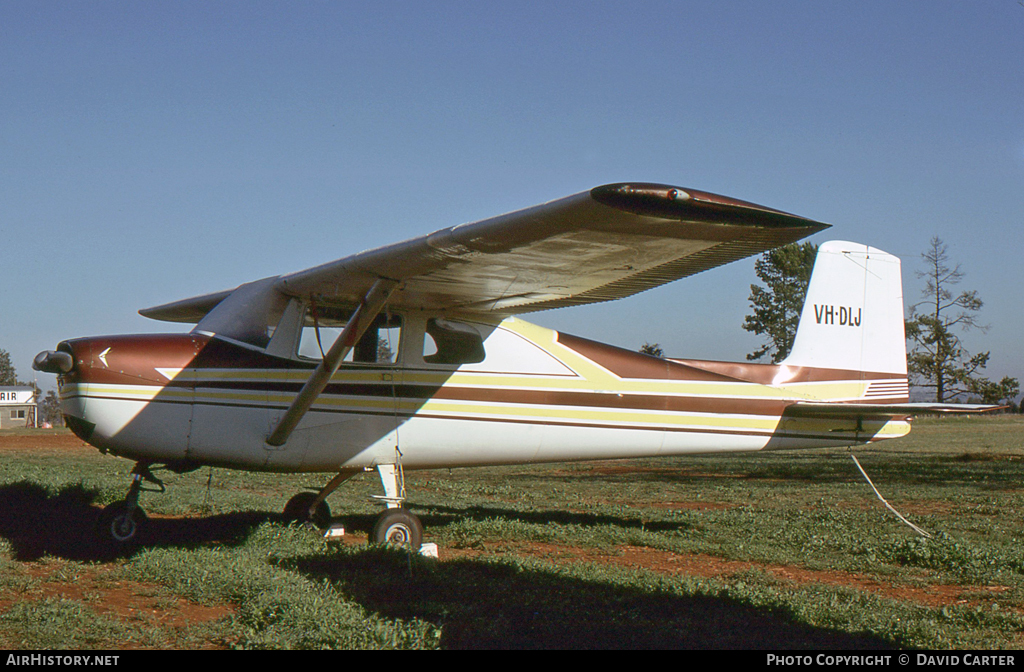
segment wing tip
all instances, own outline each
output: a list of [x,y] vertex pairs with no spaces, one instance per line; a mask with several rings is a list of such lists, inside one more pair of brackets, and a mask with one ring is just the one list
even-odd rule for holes
[[782,228],[797,228],[812,229],[816,232],[830,227],[831,225],[750,202],[698,190],[657,183],[631,182],[601,185],[590,190],[591,197],[601,204],[637,214],[678,220]]
[[138,310],[139,314],[150,319],[168,322],[196,324],[209,312],[235,290],[224,290],[224,291],[207,294]]

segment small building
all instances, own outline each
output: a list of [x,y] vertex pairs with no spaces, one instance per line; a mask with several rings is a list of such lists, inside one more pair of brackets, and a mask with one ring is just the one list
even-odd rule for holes
[[0,429],[4,429],[24,427],[37,427],[37,413],[36,396],[34,388],[30,386],[0,386]]

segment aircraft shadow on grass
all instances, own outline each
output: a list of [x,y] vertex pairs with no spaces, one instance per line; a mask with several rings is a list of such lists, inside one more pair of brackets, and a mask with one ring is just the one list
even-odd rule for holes
[[[95,503],[99,491],[79,485],[65,486],[55,493],[34,482],[23,480],[0,486],[0,535],[10,543],[17,561],[30,561],[46,555],[77,561],[110,560],[119,553],[94,533],[102,507]],[[149,517],[143,546],[187,548],[212,544],[237,545],[244,543],[254,529],[265,522],[283,522],[283,518],[278,512],[250,511],[195,517]],[[498,507],[457,507],[427,506],[424,521],[431,527],[444,525],[460,519],[502,519],[534,524],[567,524],[583,526],[613,525],[625,528],[647,529],[652,531],[681,529],[678,523],[648,522],[633,518],[555,510],[524,511]],[[376,515],[347,514],[338,517],[350,531],[371,532]]]
[[[495,506],[446,507],[441,505],[432,504],[421,507],[430,513],[418,513],[428,529],[466,519],[480,521],[491,519],[508,520],[541,525],[552,524],[590,527],[611,525],[619,528],[652,531],[684,531],[693,525],[680,521],[654,521],[644,520],[640,515],[624,517],[605,514],[579,512],[557,509],[548,509],[524,510]],[[346,516],[346,523],[351,518]],[[420,508],[413,505],[413,509]]]
[[[94,503],[99,493],[95,490],[76,485],[63,487],[55,494],[33,482],[23,480],[0,487],[0,536],[10,542],[16,561],[31,561],[46,555],[77,561],[95,561],[110,560],[119,553],[94,533],[102,507]],[[240,512],[202,517],[149,518],[146,542],[153,546],[193,547],[211,544],[237,545],[243,543],[252,531],[263,522],[281,520],[280,514],[265,512]]]
[[281,567],[300,572],[315,581],[328,580],[367,609],[387,618],[420,619],[442,627],[441,647],[451,649],[497,648],[504,649],[667,649],[672,648],[765,649],[895,649],[895,644],[873,635],[845,633],[796,623],[784,612],[753,607],[725,597],[676,595],[664,590],[625,586],[565,576],[555,572],[481,560],[463,559],[439,563],[394,550],[379,548],[364,553],[315,556],[280,561]]
[[[472,559],[438,562],[383,547],[360,553],[330,553],[280,561],[281,566],[318,581],[328,579],[366,608],[389,618],[417,618],[442,626],[442,648],[725,648],[766,649],[813,648],[874,649],[894,647],[892,643],[874,636],[844,633],[795,623],[785,613],[752,607],[728,598],[674,595],[654,588],[650,590],[564,576],[552,572]],[[101,507],[94,503],[99,492],[79,485],[64,487],[55,494],[38,484],[23,480],[0,487],[0,535],[10,543],[17,561],[31,561],[46,555],[77,561],[110,561],[116,555],[92,533]],[[192,547],[212,544],[241,545],[255,528],[265,522],[282,520],[278,513],[245,512],[198,517],[150,519],[150,545]],[[531,514],[495,509],[452,510],[435,516],[438,523],[459,517],[515,517],[531,522],[572,522],[583,524],[624,521],[556,512]],[[361,531],[373,525],[373,515],[344,516],[348,528]]]

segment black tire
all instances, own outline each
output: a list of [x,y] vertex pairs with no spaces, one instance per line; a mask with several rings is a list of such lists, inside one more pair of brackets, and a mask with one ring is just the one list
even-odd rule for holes
[[317,507],[311,519],[309,509],[318,494],[310,492],[302,492],[291,498],[284,507],[283,516],[287,522],[310,523],[320,529],[325,529],[329,526],[331,519],[331,511],[326,501],[322,501]]
[[148,519],[144,511],[136,505],[129,515],[128,506],[125,500],[109,504],[100,514],[97,524],[96,533],[102,541],[118,549],[127,549],[132,548],[142,543],[143,537]]
[[385,511],[377,518],[371,539],[374,543],[408,547],[417,552],[422,544],[423,526],[419,518],[404,508],[392,508]]

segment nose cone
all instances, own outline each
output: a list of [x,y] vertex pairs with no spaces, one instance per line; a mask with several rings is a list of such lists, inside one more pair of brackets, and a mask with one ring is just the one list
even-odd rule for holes
[[59,374],[61,404],[66,423],[79,437],[102,451],[133,458],[160,461],[184,457],[187,446],[193,395],[191,381],[174,379],[190,364],[205,341],[190,334],[143,334],[87,337],[60,342],[55,352],[44,352],[37,355],[35,369]]
[[66,352],[54,351],[42,351],[34,359],[33,364],[33,368],[38,371],[59,375],[65,374],[71,371],[74,365],[74,361],[72,356]]

